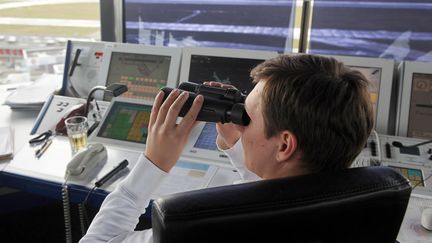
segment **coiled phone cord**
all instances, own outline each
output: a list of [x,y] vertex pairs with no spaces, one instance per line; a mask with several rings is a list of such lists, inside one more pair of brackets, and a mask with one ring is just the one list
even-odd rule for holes
[[66,176],[66,179],[62,186],[62,193],[63,209],[64,217],[65,237],[66,243],[72,243],[72,230],[71,223],[70,204],[69,200],[68,187],[67,182],[68,176]]
[[80,223],[81,233],[83,237],[85,235],[88,227],[88,217],[86,209],[85,204],[81,203],[78,204],[78,208]]

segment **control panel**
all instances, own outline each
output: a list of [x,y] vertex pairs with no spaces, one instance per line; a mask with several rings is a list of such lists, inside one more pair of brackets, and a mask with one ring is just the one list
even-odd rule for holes
[[[86,100],[81,98],[70,97],[57,95],[53,95],[47,100],[39,113],[32,130],[30,134],[40,134],[49,130],[54,131],[57,123],[65,116],[73,110],[77,108],[77,106],[81,104],[85,104]],[[89,113],[89,125],[92,125],[97,118],[103,117],[110,102],[101,101],[97,101],[98,103],[99,110],[93,108]]]
[[66,57],[66,63],[70,63],[67,69],[67,76],[65,91],[64,95],[66,96],[82,98],[86,98],[93,87],[97,85],[101,85],[100,74],[101,66],[104,60],[104,54],[107,43],[101,42],[71,41],[70,46],[67,47],[70,49],[70,55]]
[[378,165],[382,165],[391,167],[398,171],[408,179],[414,189],[412,193],[414,194],[432,197],[432,141],[421,139],[384,135],[379,135],[377,136],[371,135],[365,147],[353,164],[353,167],[371,166]]

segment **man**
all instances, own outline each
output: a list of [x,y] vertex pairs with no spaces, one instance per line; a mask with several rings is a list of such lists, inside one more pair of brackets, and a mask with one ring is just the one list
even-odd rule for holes
[[[289,56],[285,55],[264,62],[252,70],[251,74],[256,85],[246,100],[245,108],[251,119],[250,124],[244,127],[231,124],[217,124],[218,134],[217,145],[227,153],[231,161],[239,170],[243,180],[269,179],[293,176],[316,172],[338,170],[349,167],[352,162],[362,149],[373,126],[373,114],[367,90],[368,82],[364,76],[331,58],[308,55]],[[152,230],[133,232],[139,217],[145,211],[151,195],[177,161],[185,145],[203,101],[203,96],[197,96],[189,112],[180,123],[176,125],[176,119],[188,96],[187,92],[174,90],[162,104],[163,94],[159,93],[155,100],[150,119],[146,150],[126,179],[107,197],[82,242],[152,242]],[[224,86],[219,83],[209,82],[210,86]]]

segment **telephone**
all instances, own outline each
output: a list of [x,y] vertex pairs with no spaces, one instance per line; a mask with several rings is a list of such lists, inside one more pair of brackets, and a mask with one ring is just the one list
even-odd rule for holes
[[106,162],[107,158],[107,151],[104,145],[100,143],[94,144],[89,144],[87,148],[83,150],[78,152],[72,159],[67,166],[65,177],[66,178],[70,176],[82,180],[88,177],[90,172],[102,162]]
[[63,116],[57,124],[55,128],[56,133],[58,134],[65,135],[67,134],[65,122],[66,119],[73,116],[83,116],[84,114],[85,108],[85,104],[79,104],[72,106]]

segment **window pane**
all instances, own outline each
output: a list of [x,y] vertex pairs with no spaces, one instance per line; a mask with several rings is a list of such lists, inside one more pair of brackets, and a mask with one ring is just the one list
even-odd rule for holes
[[432,4],[430,0],[405,1],[401,0],[382,0],[344,1],[314,0],[310,44],[310,53],[366,56],[375,57],[392,58],[398,60],[409,60],[432,61],[432,33],[431,29],[432,17]]
[[47,73],[61,74],[63,70],[65,48],[65,44],[68,39],[100,40],[100,27],[99,0],[67,0],[59,1],[51,0],[47,1],[25,0],[20,1],[4,0],[0,0],[0,85],[5,84],[24,83],[33,81],[42,74]]
[[293,24],[293,1],[257,0],[239,0],[233,1],[221,0],[217,1],[211,0],[192,1],[178,0],[155,1],[149,0],[125,0],[124,12],[125,24],[124,37],[126,42],[133,43],[142,43],[154,45],[177,46],[193,46],[216,47],[239,48],[260,50],[291,51],[292,47],[292,31],[289,27]]

